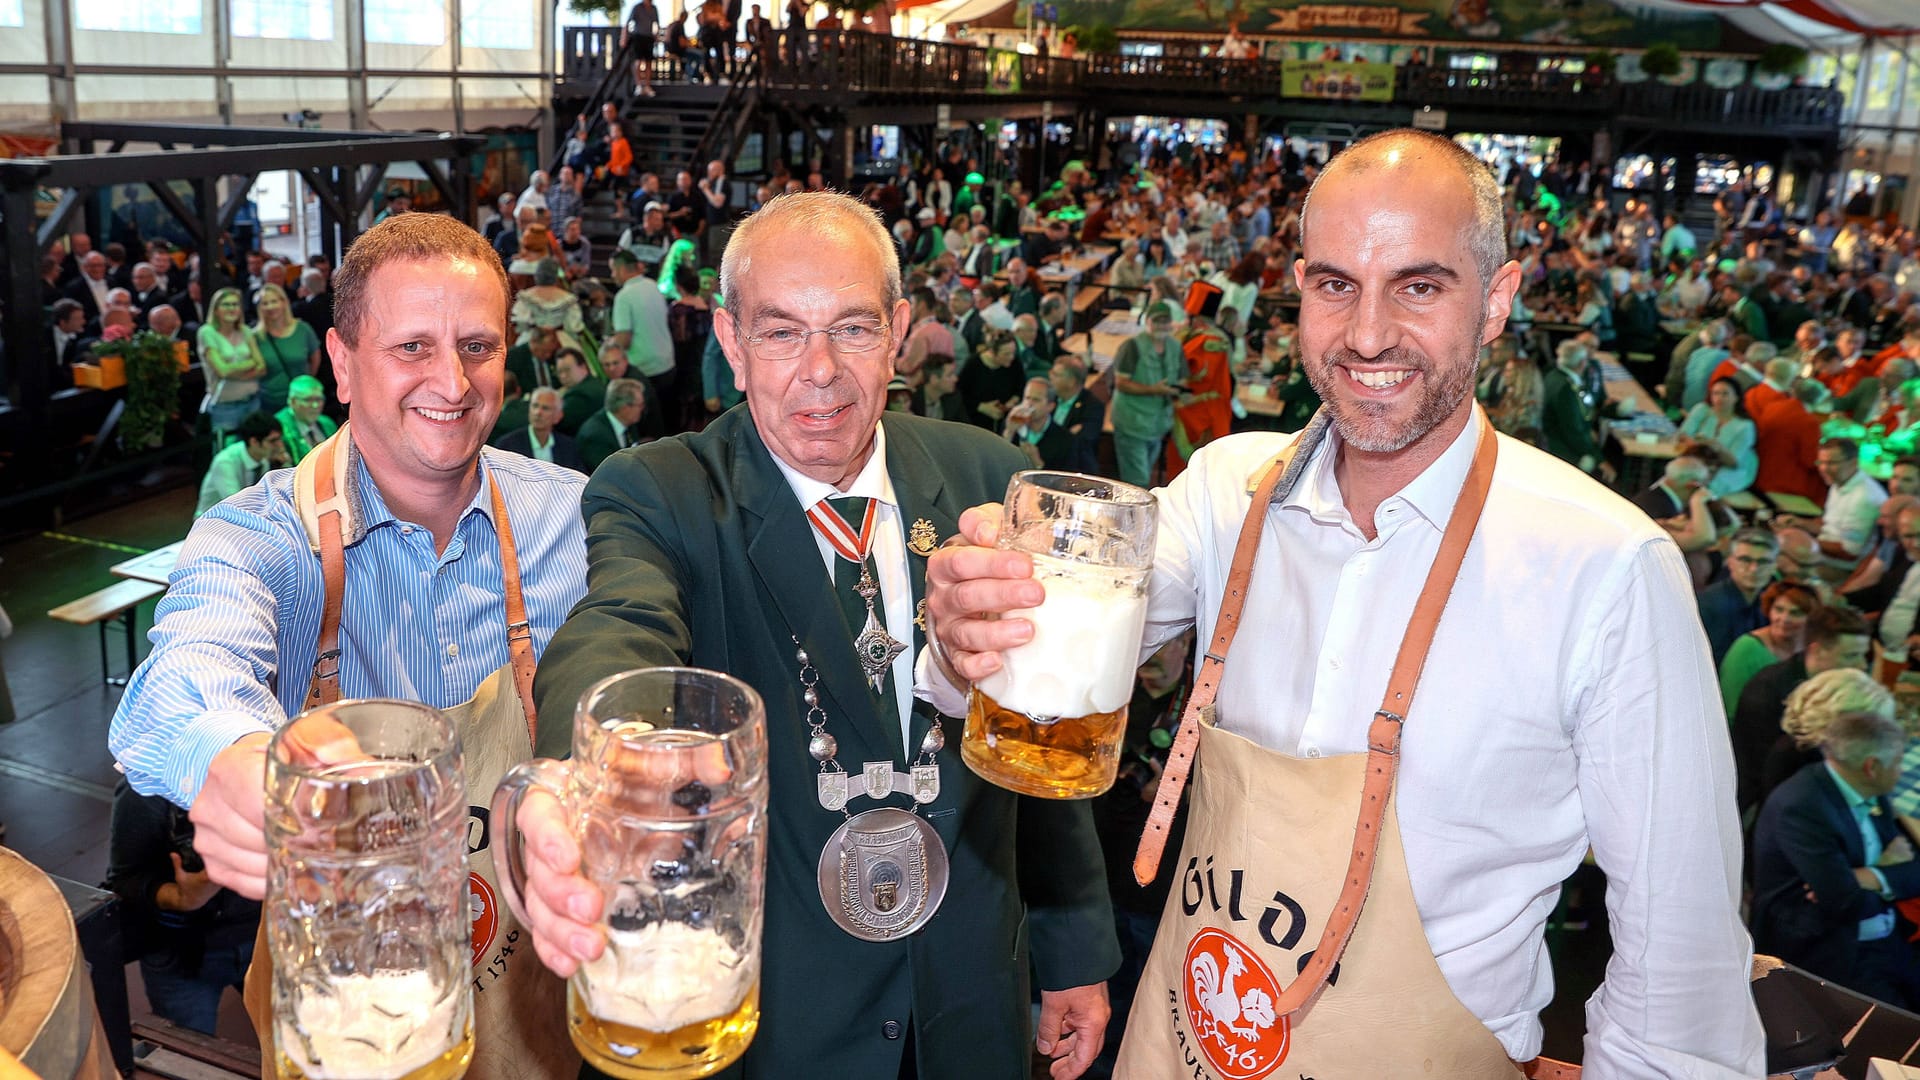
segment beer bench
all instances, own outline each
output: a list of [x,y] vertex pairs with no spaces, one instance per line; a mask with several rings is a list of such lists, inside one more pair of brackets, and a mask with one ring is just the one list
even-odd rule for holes
[[125,686],[128,677],[112,677],[108,656],[107,633],[109,624],[117,620],[124,626],[129,676],[138,659],[136,622],[140,605],[163,594],[167,590],[164,585],[138,580],[125,580],[50,610],[48,617],[75,625],[93,625],[98,628],[103,677],[105,685]]

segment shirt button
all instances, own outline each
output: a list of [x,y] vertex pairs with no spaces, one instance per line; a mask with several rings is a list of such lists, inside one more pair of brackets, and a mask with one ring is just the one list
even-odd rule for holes
[[1308,747],[1306,750],[1306,757],[1316,759],[1321,756],[1321,750],[1317,747]]
[[882,1033],[885,1038],[889,1040],[896,1040],[900,1038],[902,1033],[902,1026],[897,1020],[886,1020],[882,1026]]
[[459,648],[457,643],[449,643],[446,648],[446,655],[449,657],[457,657],[459,653]]
[[402,535],[411,536],[415,529],[409,525],[403,525],[401,529]]
[[1337,658],[1330,658],[1328,661],[1328,666],[1330,670],[1339,670],[1340,664]]

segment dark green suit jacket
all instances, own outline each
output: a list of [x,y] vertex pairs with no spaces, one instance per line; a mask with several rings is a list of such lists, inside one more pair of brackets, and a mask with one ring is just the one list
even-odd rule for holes
[[605,405],[606,383],[590,375],[562,392],[562,418],[556,426],[562,432],[571,436],[577,436],[583,424],[595,414],[603,413]]
[[[742,405],[699,433],[655,442],[609,459],[588,484],[582,501],[589,547],[588,592],[543,654],[535,687],[541,755],[566,756],[575,702],[596,679],[638,666],[690,664],[731,673],[756,688],[767,704],[771,803],[760,1029],[743,1062],[723,1075],[749,1078],[894,1077],[899,1071],[905,1024],[911,1019],[922,1080],[1013,1080],[1026,1076],[1030,1052],[1029,949],[1043,989],[1061,989],[1103,981],[1118,968],[1118,956],[1103,864],[1086,803],[1025,799],[978,779],[960,759],[961,720],[947,720],[941,795],[927,810],[952,859],[950,883],[940,912],[923,931],[899,942],[867,943],[845,934],[827,916],[815,884],[819,853],[843,817],[819,807],[793,637],[812,657],[841,764],[857,776],[862,762],[890,759],[904,769],[897,715],[882,716],[861,675],[848,631],[806,519]],[[887,465],[905,523],[927,519],[942,539],[954,534],[964,507],[999,499],[1022,458],[1004,442],[968,426],[887,414]],[[925,559],[908,554],[916,600],[924,591]],[[911,733],[916,746],[930,723],[931,711],[919,704]]]

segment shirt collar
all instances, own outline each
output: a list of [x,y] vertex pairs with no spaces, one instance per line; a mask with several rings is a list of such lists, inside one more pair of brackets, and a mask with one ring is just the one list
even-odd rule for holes
[[[1398,501],[1406,503],[1435,527],[1444,532],[1471,465],[1484,418],[1478,405],[1474,405],[1468,425],[1431,465],[1395,494],[1382,501],[1381,510]],[[1342,524],[1352,522],[1339,489],[1334,465],[1342,441],[1335,426],[1329,425],[1322,443],[1294,491],[1283,501],[1282,507],[1299,507],[1321,523]]]
[[1825,767],[1850,810],[1857,812],[1862,809],[1873,810],[1876,800],[1869,799],[1857,792],[1841,774],[1833,768],[1831,762],[1824,762]]
[[828,497],[862,497],[876,499],[890,506],[898,506],[893,486],[885,465],[886,451],[884,425],[876,425],[872,454],[847,491],[841,492],[832,485],[801,474],[776,454],[769,453],[798,501],[803,514]]
[[[373,479],[362,455],[355,453],[352,457],[356,464],[357,480],[364,517],[364,529],[369,533],[375,528],[400,522],[385,502],[382,494]],[[462,524],[470,514],[478,513],[492,522],[492,502],[489,492],[490,473],[486,460],[487,451],[483,449],[480,458],[481,482],[461,519]]]

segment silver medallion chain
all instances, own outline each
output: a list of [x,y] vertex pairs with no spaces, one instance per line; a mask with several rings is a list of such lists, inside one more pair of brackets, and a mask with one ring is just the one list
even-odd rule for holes
[[935,717],[919,743],[919,754],[906,773],[896,772],[892,760],[863,763],[860,790],[853,790],[850,777],[837,760],[838,741],[826,728],[827,719],[817,687],[819,676],[797,638],[793,637],[807,711],[806,722],[809,728],[808,753],[821,765],[817,783],[817,799],[824,809],[840,812],[849,819],[854,815],[848,806],[854,798],[868,797],[878,801],[898,791],[910,795],[917,809],[938,799],[941,785],[936,755],[945,746],[943,719]]

